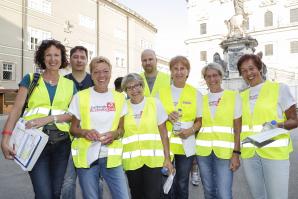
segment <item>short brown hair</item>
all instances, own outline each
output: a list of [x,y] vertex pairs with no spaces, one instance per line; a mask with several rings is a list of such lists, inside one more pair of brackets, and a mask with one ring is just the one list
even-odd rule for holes
[[254,64],[258,69],[260,72],[262,69],[262,65],[263,65],[261,60],[260,57],[254,54],[243,54],[245,55],[241,56],[237,63],[237,67],[240,77],[241,75],[241,65],[245,62],[249,60],[252,60]]
[[87,59],[88,57],[88,50],[83,46],[77,46],[73,47],[70,51],[70,57],[77,51],[84,51],[86,55]]
[[94,57],[91,61],[89,65],[90,71],[91,73],[92,71],[92,70],[94,67],[96,63],[106,63],[109,67],[111,71],[112,67],[112,66],[108,58],[101,56],[97,57]]
[[175,56],[177,57],[173,57],[170,61],[169,65],[170,69],[170,71],[172,67],[177,64],[180,63],[185,66],[188,70],[189,72],[190,70],[190,64],[188,59],[184,56]]

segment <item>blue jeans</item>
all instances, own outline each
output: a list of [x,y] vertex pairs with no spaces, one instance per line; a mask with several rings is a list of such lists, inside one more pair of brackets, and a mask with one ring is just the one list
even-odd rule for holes
[[81,168],[77,168],[77,172],[84,199],[102,199],[101,189],[98,184],[99,184],[99,181],[101,175],[106,182],[112,195],[112,199],[129,199],[128,188],[124,172],[122,166],[111,168],[106,168],[107,162],[107,158],[99,158],[97,162],[93,163],[90,168],[85,169]]
[[62,187],[61,198],[62,199],[75,199],[76,197],[76,180],[77,176],[76,169],[75,169],[72,157],[70,154],[66,171],[64,178],[64,182]]
[[64,179],[64,175],[66,170],[68,159],[70,152],[70,140],[69,139],[62,141],[55,144],[47,144],[41,154],[32,170],[29,173],[32,182],[35,195],[35,199],[59,199],[60,197],[62,184]]
[[213,152],[208,156],[197,156],[197,160],[199,168],[201,178],[203,186],[205,199],[232,199],[232,192],[233,176],[233,172],[229,169],[230,164],[230,160],[222,159],[218,158]]
[[188,184],[189,186],[189,174],[191,170],[193,162],[194,156],[187,157],[184,155],[174,155],[175,166],[176,170],[176,174],[174,178],[173,187],[173,194],[170,194],[172,198],[173,197],[179,199],[188,199],[189,191]]
[[274,160],[266,159],[262,158],[256,154],[253,158],[243,159],[242,163],[244,170],[245,176],[249,186],[252,195],[254,199],[288,199],[289,170],[289,166],[290,164],[289,160]]

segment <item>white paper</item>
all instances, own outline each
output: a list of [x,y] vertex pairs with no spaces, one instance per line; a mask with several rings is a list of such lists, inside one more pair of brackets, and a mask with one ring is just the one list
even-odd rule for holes
[[16,154],[14,157],[14,161],[25,171],[31,171],[37,160],[44,148],[47,143],[48,139],[48,135],[47,135],[38,129],[25,129],[25,122],[26,121],[21,118],[16,124],[16,125],[10,138],[10,142],[9,143],[10,147],[14,148],[16,152]]
[[101,142],[94,142],[89,146],[87,154],[87,162],[89,166],[100,157],[99,156],[101,146]]
[[[186,138],[187,139],[182,139],[182,143],[183,147],[186,157],[189,157],[196,154],[196,140],[195,135],[192,135]],[[182,122],[181,127],[183,129],[191,128],[193,126],[193,122]]]
[[163,186],[163,190],[165,194],[169,194],[168,193],[170,190],[172,186],[175,175],[176,172],[173,172],[173,173],[169,175],[166,181]]
[[[267,142],[269,141],[273,138],[279,135],[288,133],[288,130],[281,128],[275,128],[273,129],[272,129],[255,134],[256,135],[249,136],[241,142],[243,143],[241,144],[250,143],[251,143],[259,147],[262,147],[272,142]],[[262,144],[263,143],[265,144]]]

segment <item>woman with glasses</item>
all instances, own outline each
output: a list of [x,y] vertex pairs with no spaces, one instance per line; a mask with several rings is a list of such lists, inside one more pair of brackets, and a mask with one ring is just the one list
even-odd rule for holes
[[124,172],[121,163],[122,149],[122,144],[119,139],[123,133],[123,128],[124,116],[127,112],[125,100],[125,96],[117,91],[108,89],[111,76],[112,67],[109,60],[104,57],[94,57],[90,63],[90,71],[94,86],[79,92],[75,95],[68,110],[73,114],[71,126],[71,133],[75,138],[72,143],[72,151],[73,161],[76,168],[84,199],[94,199],[103,198],[100,192],[99,181],[101,175],[105,180],[114,199],[127,199],[129,198],[127,185]]
[[[159,97],[168,115],[167,128],[170,135],[170,151],[174,154],[174,158],[176,173],[174,180],[173,189],[175,198],[183,199],[187,199],[188,195],[189,173],[190,173],[195,155],[195,133],[201,128],[202,106],[202,97],[199,91],[198,91],[193,87],[187,84],[186,81],[190,72],[190,65],[188,59],[182,56],[176,56],[170,60],[170,69],[173,85],[166,86],[159,91]],[[181,126],[181,129],[177,131],[173,131],[173,126]]]
[[212,199],[216,198],[225,199],[232,199],[233,172],[237,170],[240,165],[240,159],[239,161],[240,151],[241,113],[241,100],[240,96],[236,91],[224,90],[221,85],[224,74],[222,67],[216,63],[211,63],[202,68],[202,75],[205,80],[209,90],[208,94],[203,96],[203,107],[202,126],[196,138],[196,152],[199,169],[204,191],[204,195],[206,199]]
[[[44,72],[40,76],[38,81],[29,99],[28,105],[22,117],[26,120],[26,128],[39,128],[49,135],[49,140],[33,168],[29,173],[35,194],[35,198],[40,199],[59,199],[62,185],[70,151],[70,140],[68,135],[69,129],[69,122],[71,118],[67,111],[73,95],[76,91],[75,87],[72,81],[65,78],[59,75],[59,69],[67,67],[68,62],[65,48],[58,40],[44,40],[38,48],[35,54],[35,62]],[[2,150],[6,159],[13,159],[15,152],[8,144],[13,129],[21,114],[28,93],[28,89],[33,79],[34,74],[27,74],[23,79],[20,84],[19,90],[12,110],[4,127],[2,141]]]
[[122,81],[122,89],[127,93],[129,100],[127,101],[128,113],[124,118],[124,128],[125,132],[122,140],[123,144],[123,153],[122,157],[123,161],[123,166],[127,175],[132,198],[133,199],[138,199],[142,198],[151,199],[156,199],[160,198],[162,183],[162,179],[161,168],[164,167],[168,168],[169,173],[173,172],[173,167],[171,163],[169,149],[169,144],[166,127],[165,123],[167,119],[167,115],[159,100],[152,97],[144,97],[144,80],[139,74],[131,73],[124,77]]

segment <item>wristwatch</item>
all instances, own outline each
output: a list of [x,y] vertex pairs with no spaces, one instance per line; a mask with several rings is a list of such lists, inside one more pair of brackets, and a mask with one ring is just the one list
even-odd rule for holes
[[233,153],[240,155],[241,155],[241,151],[235,150],[233,150]]

